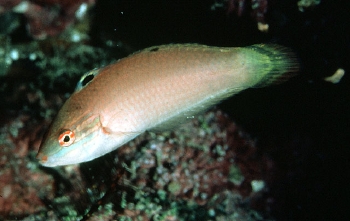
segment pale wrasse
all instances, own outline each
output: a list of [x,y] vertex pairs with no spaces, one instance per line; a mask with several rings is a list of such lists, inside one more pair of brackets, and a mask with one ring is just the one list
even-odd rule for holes
[[262,87],[285,81],[298,70],[298,62],[291,51],[281,46],[265,44],[233,48],[215,47],[193,44],[175,44],[151,47],[135,53],[129,56],[103,68],[93,70],[85,74],[80,80],[75,91],[65,103],[52,123],[42,142],[37,157],[44,166],[55,166],[73,164],[92,160],[116,149],[145,131],[162,130],[167,129],[230,96],[250,87]]

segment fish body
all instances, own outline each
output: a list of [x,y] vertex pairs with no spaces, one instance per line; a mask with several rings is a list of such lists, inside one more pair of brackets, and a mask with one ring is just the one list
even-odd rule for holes
[[287,79],[291,72],[297,71],[297,63],[288,50],[280,46],[272,45],[256,45],[239,48],[231,48],[215,47],[193,44],[175,44],[147,48],[106,67],[90,71],[81,78],[75,91],[65,103],[54,120],[43,140],[37,157],[44,166],[55,166],[73,164],[92,160],[114,150],[147,130],[151,131],[162,130],[169,128],[228,97],[250,87],[261,87]]

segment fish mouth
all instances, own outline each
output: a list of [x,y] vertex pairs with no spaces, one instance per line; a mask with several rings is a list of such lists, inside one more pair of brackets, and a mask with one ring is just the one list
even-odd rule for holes
[[52,167],[59,166],[59,164],[56,164],[58,163],[51,160],[50,162],[49,158],[50,157],[42,153],[38,153],[36,157],[39,162],[42,166],[48,167]]
[[39,150],[36,156],[36,158],[39,162],[42,165],[52,167],[50,166],[55,166],[52,158],[61,150],[57,148],[50,148],[50,143],[48,143],[44,140],[41,144],[39,148]]
[[36,156],[36,158],[39,162],[39,163],[44,165],[45,164],[48,162],[48,156],[44,154],[39,152]]
[[40,153],[39,152],[36,156],[36,159],[40,160],[38,161],[46,162],[48,157],[47,156]]
[[42,153],[44,148],[43,148],[46,138],[48,135],[48,130],[47,130],[44,135],[39,148],[38,152],[36,156],[36,159],[42,164],[46,162],[47,162],[48,158],[48,156]]

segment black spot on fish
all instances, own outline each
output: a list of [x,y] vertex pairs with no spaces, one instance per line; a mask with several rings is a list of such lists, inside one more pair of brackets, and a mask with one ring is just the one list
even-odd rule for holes
[[149,50],[152,52],[155,52],[159,50],[159,49],[160,48],[156,47]]
[[81,82],[82,82],[82,85],[83,87],[89,83],[94,77],[94,76],[92,73],[91,75],[87,75]]
[[75,90],[76,92],[81,90],[91,82],[94,78],[95,77],[99,74],[99,69],[94,69],[87,73],[82,76],[78,82],[76,87]]

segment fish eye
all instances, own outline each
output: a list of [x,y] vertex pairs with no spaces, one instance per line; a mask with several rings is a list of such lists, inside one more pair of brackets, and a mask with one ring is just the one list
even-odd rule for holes
[[60,145],[61,146],[65,147],[70,145],[74,142],[75,138],[75,133],[72,131],[68,129],[65,129],[59,136],[58,140]]

